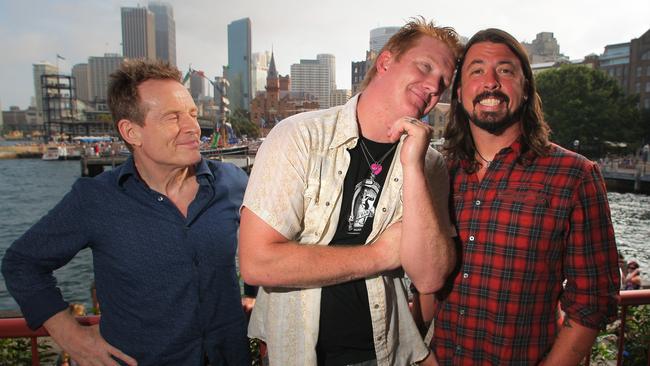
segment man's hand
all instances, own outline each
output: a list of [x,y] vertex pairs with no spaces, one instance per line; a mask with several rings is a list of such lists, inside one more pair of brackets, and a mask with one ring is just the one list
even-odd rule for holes
[[401,266],[400,257],[400,246],[402,227],[402,222],[396,222],[388,227],[372,245],[375,248],[378,255],[386,270],[391,270]]
[[120,366],[112,357],[120,360],[131,366],[137,366],[137,361],[106,342],[100,334],[98,325],[90,326],[81,326],[71,314],[66,309],[49,318],[44,324],[44,326],[58,345],[70,355],[71,359],[75,361],[81,366]]
[[404,134],[408,135],[405,139],[400,152],[400,160],[403,167],[412,166],[424,168],[424,160],[431,138],[433,130],[432,127],[417,119],[409,117],[403,117],[393,124],[388,133],[390,140],[395,141],[399,140],[400,136]]

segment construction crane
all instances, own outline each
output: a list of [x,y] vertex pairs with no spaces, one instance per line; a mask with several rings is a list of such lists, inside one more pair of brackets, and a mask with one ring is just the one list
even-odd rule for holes
[[214,81],[207,77],[203,71],[191,69],[191,64],[182,80],[182,84],[185,85],[192,75],[197,75],[208,81],[219,94],[219,100],[217,100],[217,95],[214,96],[215,102],[217,102],[219,107],[219,112],[215,119],[213,134],[211,144],[211,148],[224,147],[228,146],[228,131],[226,127],[227,114],[229,111],[229,101],[227,97],[227,88],[230,85],[227,79],[223,78],[224,77],[216,78]]

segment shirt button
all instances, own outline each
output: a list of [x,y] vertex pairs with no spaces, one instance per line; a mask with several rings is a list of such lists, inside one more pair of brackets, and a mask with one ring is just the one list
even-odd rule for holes
[[340,169],[337,173],[340,175],[342,175],[342,171]]
[[481,201],[480,200],[476,200],[475,203],[476,206],[480,206],[481,205]]
[[382,212],[386,212],[387,210],[384,206],[382,209]]
[[469,275],[466,271],[464,274],[463,272],[463,278],[466,279],[470,276]]
[[394,177],[394,182],[398,182],[399,180],[400,179],[396,177],[395,179]]
[[330,204],[329,200],[328,202],[325,203],[326,206],[329,206]]
[[465,310],[464,309],[460,309],[459,312],[459,313],[462,317],[465,313]]
[[475,237],[473,236],[469,236],[469,241],[474,241],[475,239]]
[[163,196],[158,196],[157,201],[162,202],[164,200]]
[[457,345],[455,349],[456,353],[460,353],[462,349],[460,345]]
[[377,337],[377,341],[382,341],[383,337],[381,335]]
[[374,304],[374,308],[377,309],[380,307],[379,304]]

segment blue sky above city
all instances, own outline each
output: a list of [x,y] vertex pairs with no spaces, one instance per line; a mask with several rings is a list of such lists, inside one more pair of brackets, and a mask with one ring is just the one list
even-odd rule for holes
[[[177,63],[180,70],[186,71],[190,65],[211,77],[220,75],[223,65],[227,64],[227,24],[234,20],[249,17],[252,23],[252,53],[274,49],[279,74],[289,74],[290,65],[302,59],[315,59],[317,53],[330,53],[336,56],[336,79],[338,88],[350,88],[350,62],[364,59],[371,29],[382,26],[400,26],[411,17],[421,15],[442,25],[454,27],[461,35],[469,37],[481,28],[496,27],[506,30],[520,40],[530,42],[538,32],[553,32],[563,54],[575,60],[592,53],[601,54],[606,44],[623,43],[640,36],[650,28],[650,0],[627,0],[623,2],[550,0],[542,1],[493,0],[489,1],[399,1],[377,0],[373,1],[251,0],[230,1],[220,0],[167,0],[173,6],[176,29]],[[56,65],[58,53],[66,59],[57,61],[62,72],[69,72],[74,64],[87,62],[88,56],[101,56],[105,53],[122,53],[120,6],[146,6],[148,2],[103,0],[0,0],[0,48],[3,54],[0,58],[0,104],[5,111],[13,104],[26,109],[34,93],[32,64],[45,60]]]

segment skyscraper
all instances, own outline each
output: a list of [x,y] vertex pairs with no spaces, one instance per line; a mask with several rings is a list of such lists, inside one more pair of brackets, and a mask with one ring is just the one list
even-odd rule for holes
[[230,102],[231,110],[242,109],[250,112],[250,106],[252,89],[251,74],[251,23],[249,17],[231,22],[228,26],[228,65],[225,77],[227,78],[230,84],[230,88],[228,94]]
[[108,53],[103,56],[93,56],[89,57],[88,62],[89,73],[90,93],[89,100],[96,102],[105,103],[107,96],[108,80],[109,82],[109,75],[119,67],[124,58],[118,54],[112,54]]
[[370,30],[369,50],[374,52],[378,55],[385,44],[390,38],[393,35],[398,31],[399,31],[400,27],[392,26],[387,27],[381,27]]
[[175,28],[175,24],[172,6],[165,2],[153,1],[148,4],[149,10],[154,14],[155,22],[155,42],[156,56],[158,59],[166,61],[173,65],[176,65],[176,51]]
[[89,68],[87,63],[81,63],[73,66],[71,72],[75,80],[75,94],[78,99],[84,101],[90,101],[90,89]]
[[43,100],[42,89],[41,76],[48,74],[58,74],[58,68],[48,62],[42,61],[44,62],[33,64],[33,68],[34,92],[36,109],[37,113],[36,120],[38,124],[42,124],[44,120],[43,105]]
[[292,64],[290,68],[291,78],[291,92],[305,92],[311,94],[317,98],[321,109],[328,108],[332,105],[330,101],[331,92],[336,89],[335,74],[335,56],[330,54],[318,54],[316,60],[301,59],[299,64]]
[[125,58],[144,58],[152,60],[156,58],[155,18],[153,13],[145,8],[122,7],[121,10],[123,54]]
[[257,53],[252,53],[252,66],[251,68],[252,72],[251,76],[252,84],[252,93],[253,99],[257,92],[264,91],[271,58],[271,53],[267,51],[263,52]]

